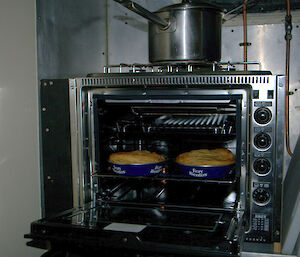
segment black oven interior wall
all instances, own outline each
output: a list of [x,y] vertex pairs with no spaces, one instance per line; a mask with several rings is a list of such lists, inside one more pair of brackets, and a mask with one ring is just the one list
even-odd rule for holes
[[[173,181],[141,179],[137,181],[126,180],[125,184],[123,178],[109,180],[99,177],[97,181],[98,187],[95,198],[102,201],[127,202],[143,205],[148,204],[163,203],[174,206],[184,205],[205,208],[236,209],[239,200],[240,154],[239,146],[240,128],[240,99],[222,100],[217,98],[213,101],[206,101],[195,103],[181,103],[169,101],[165,99],[158,100],[154,103],[141,102],[137,103],[106,99],[94,95],[94,123],[95,161],[93,173],[112,175],[108,164],[109,154],[117,152],[125,152],[137,150],[145,150],[163,155],[167,161],[162,177],[174,178]],[[236,155],[236,166],[223,181],[228,183],[213,184],[209,183],[185,183],[176,164],[176,158],[179,154],[193,150],[223,148],[228,149]]]

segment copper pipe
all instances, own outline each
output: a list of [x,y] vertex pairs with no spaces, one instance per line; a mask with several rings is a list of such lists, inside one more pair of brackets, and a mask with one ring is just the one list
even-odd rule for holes
[[[243,42],[243,50],[244,58],[244,62],[247,62],[247,31],[247,4],[248,0],[244,0],[243,11]],[[247,64],[244,64],[244,70],[247,71]]]
[[290,63],[290,44],[292,37],[291,32],[292,28],[292,24],[290,10],[290,0],[286,0],[286,37],[285,35],[286,43],[286,67],[285,88],[285,100],[286,98],[285,105],[285,113],[286,133],[286,148],[289,155],[292,156],[293,154],[290,147],[289,125],[289,83]]
[[289,15],[290,15],[290,0],[286,0],[286,14]]

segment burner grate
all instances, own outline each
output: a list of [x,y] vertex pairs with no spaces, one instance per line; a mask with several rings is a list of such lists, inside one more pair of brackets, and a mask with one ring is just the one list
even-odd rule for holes
[[159,72],[175,73],[182,72],[205,71],[211,72],[222,71],[232,71],[239,70],[238,67],[240,66],[249,65],[258,66],[258,71],[261,71],[261,62],[213,62],[211,63],[206,63],[205,65],[197,63],[192,63],[188,64],[184,63],[168,64],[164,65],[146,64],[141,64],[137,63],[131,64],[126,64],[122,63],[117,65],[112,65],[104,66],[104,73],[128,73],[152,72],[161,73]]

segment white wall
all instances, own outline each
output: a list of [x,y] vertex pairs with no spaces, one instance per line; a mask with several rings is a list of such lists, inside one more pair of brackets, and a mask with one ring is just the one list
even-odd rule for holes
[[0,257],[31,257],[40,256],[42,252],[27,246],[23,234],[30,232],[30,222],[40,217],[40,182],[38,151],[38,120],[36,65],[35,20],[35,0],[1,0],[0,7]]

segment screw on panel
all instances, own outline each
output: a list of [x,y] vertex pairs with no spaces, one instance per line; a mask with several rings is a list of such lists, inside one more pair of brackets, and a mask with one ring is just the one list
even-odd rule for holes
[[47,82],[45,82],[44,81],[43,86],[47,86]]
[[44,107],[43,106],[42,111],[46,111],[46,108]]
[[51,130],[48,128],[46,128],[45,131],[48,132]]
[[49,84],[51,86],[55,83],[52,81],[50,81]]

